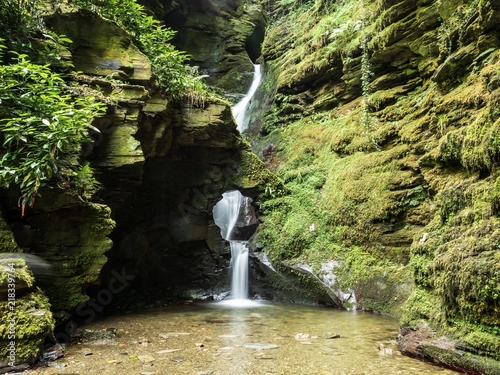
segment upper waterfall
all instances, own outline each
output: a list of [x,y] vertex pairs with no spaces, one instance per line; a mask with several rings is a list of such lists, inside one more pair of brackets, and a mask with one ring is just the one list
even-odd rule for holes
[[260,64],[254,64],[254,74],[252,83],[249,89],[241,101],[236,104],[232,108],[233,115],[237,124],[237,128],[241,133],[247,129],[248,123],[246,116],[246,112],[250,101],[260,84],[262,78],[261,73]]

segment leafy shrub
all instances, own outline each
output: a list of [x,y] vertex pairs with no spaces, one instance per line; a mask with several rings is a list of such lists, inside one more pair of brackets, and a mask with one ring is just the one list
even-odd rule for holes
[[[0,187],[8,187],[13,183],[18,184],[22,192],[20,203],[24,213],[24,206],[33,204],[39,189],[53,179],[64,181],[66,185],[77,180],[80,168],[78,160],[82,143],[89,140],[88,131],[94,118],[102,114],[104,110],[104,105],[96,102],[92,96],[74,97],[64,92],[67,86],[62,76],[51,71],[48,65],[33,64],[25,55],[19,53],[12,63],[0,66],[0,141],[2,145],[2,151],[0,155]],[[0,46],[1,53],[6,47]]]
[[133,0],[107,0],[103,1],[95,0],[73,0],[70,2],[82,9],[96,13],[105,18],[112,20],[127,31],[131,37],[135,39],[152,62],[152,70],[156,77],[156,84],[167,93],[176,98],[187,98],[194,104],[203,105],[204,99],[208,92],[206,87],[201,80],[204,76],[199,76],[197,70],[187,65],[189,57],[185,52],[177,50],[169,41],[176,35],[174,31],[162,25],[160,21],[146,14],[144,7]]
[[0,0],[0,28],[1,34],[4,38],[8,36],[10,38],[14,36],[26,35],[26,33],[37,28],[42,22],[38,10],[41,9],[40,2],[39,0]]

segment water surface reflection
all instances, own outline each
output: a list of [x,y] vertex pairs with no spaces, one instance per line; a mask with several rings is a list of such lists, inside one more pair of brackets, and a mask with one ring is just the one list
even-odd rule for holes
[[[93,332],[113,328],[117,329],[116,339],[100,342],[84,342],[70,347],[66,367],[57,369],[51,368],[35,370],[32,374],[127,374],[260,375],[273,375],[394,374],[454,374],[454,372],[417,361],[401,355],[396,349],[394,340],[398,332],[398,322],[388,317],[367,313],[341,311],[326,308],[265,303],[257,306],[238,308],[217,304],[202,304],[182,305],[110,317],[84,327]],[[93,355],[85,355],[90,350]]]

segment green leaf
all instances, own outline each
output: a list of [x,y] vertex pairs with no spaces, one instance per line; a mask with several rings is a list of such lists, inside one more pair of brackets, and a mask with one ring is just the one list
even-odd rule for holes
[[31,174],[29,174],[25,176],[22,182],[23,183],[25,183],[31,176]]

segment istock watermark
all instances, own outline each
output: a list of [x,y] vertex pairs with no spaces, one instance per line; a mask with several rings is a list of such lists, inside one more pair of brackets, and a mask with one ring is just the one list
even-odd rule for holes
[[[111,272],[112,277],[105,288],[100,289],[97,293],[95,297],[77,306],[76,311],[76,316],[83,319],[86,324],[91,323],[95,318],[97,313],[102,312],[106,306],[110,304],[113,300],[114,296],[120,293],[129,285],[131,281],[135,279],[135,276],[127,273],[125,267],[123,267],[120,272],[113,270]],[[65,324],[64,329],[55,334],[55,341],[62,343],[69,343],[73,329],[77,325],[74,319]]]

